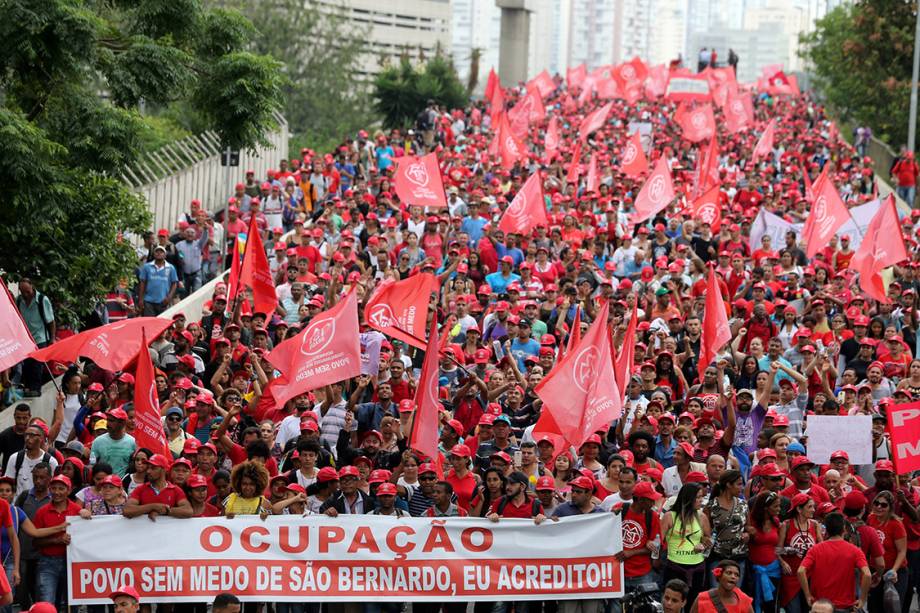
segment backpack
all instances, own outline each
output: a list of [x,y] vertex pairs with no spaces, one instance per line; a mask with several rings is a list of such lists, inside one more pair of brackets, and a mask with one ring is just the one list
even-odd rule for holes
[[[51,337],[50,324],[49,318],[46,315],[44,302],[47,297],[36,289],[35,291],[34,299],[38,306],[38,311],[45,330],[45,335],[49,344],[55,340]],[[21,312],[25,305],[21,295],[16,297],[17,306]]]
[[[650,533],[651,525],[652,513],[651,509],[646,510],[644,518],[645,532],[647,538]],[[619,513],[622,518],[624,518],[628,512],[631,506],[631,502],[624,502],[621,507]]]
[[843,538],[847,542],[851,543],[861,550],[862,550],[861,543],[861,539],[858,528],[866,524],[861,520],[854,522],[846,518]]
[[[500,500],[496,510],[496,513],[501,516],[503,512],[510,500],[508,496],[503,496]],[[532,508],[531,513],[534,518],[539,512],[539,507],[540,503],[536,497],[532,497],[531,501]]]
[[[23,466],[26,452],[25,448],[16,454],[16,460],[14,464],[15,473],[14,474],[14,479],[17,484],[18,482],[18,477]],[[47,452],[43,452],[41,462],[49,463],[52,456]]]

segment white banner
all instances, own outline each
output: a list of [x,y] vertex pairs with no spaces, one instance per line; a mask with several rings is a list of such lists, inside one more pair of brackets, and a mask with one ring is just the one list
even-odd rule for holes
[[791,229],[797,233],[797,240],[800,241],[803,224],[793,224],[785,220],[780,217],[761,208],[752,223],[749,236],[749,244],[752,251],[760,249],[761,245],[761,239],[763,235],[770,235],[772,240],[771,243],[773,250],[779,250],[785,246],[785,236],[787,231]]
[[871,415],[837,416],[822,416],[812,415],[807,418],[807,454],[809,459],[817,464],[829,464],[832,452],[840,450],[848,453],[850,465],[872,464],[872,426]]
[[72,539],[67,551],[70,604],[108,604],[108,594],[125,585],[134,585],[145,602],[206,602],[225,590],[249,601],[300,602],[390,602],[459,600],[471,601],[615,598],[623,595],[623,569],[614,556],[622,549],[620,517],[612,513],[595,513],[535,525],[528,519],[503,519],[496,523],[477,518],[395,518],[369,515],[311,516],[305,517],[275,516],[261,522],[258,517],[196,519],[99,517],[88,520],[72,518],[68,530]]

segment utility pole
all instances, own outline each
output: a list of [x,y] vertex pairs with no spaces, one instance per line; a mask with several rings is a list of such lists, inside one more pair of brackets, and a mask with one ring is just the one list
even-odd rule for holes
[[909,115],[908,142],[908,151],[915,152],[918,97],[918,79],[920,79],[920,2],[918,2],[917,9],[913,61]]

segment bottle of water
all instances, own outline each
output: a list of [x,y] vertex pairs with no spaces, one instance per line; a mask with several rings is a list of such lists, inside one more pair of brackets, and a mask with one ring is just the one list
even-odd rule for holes
[[653,547],[651,551],[651,555],[650,556],[653,561],[659,559],[660,553],[660,549],[661,539],[660,535],[656,535],[656,538],[652,542]]

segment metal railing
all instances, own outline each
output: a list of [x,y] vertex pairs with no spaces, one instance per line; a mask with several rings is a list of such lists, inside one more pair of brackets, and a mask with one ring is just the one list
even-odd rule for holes
[[184,138],[152,152],[125,171],[121,178],[138,193],[146,198],[153,217],[153,228],[173,229],[180,214],[188,210],[191,200],[198,198],[205,209],[214,212],[224,205],[224,200],[232,194],[234,185],[243,180],[246,169],[254,169],[257,180],[264,178],[266,170],[277,167],[280,160],[288,157],[288,123],[281,115],[277,115],[278,128],[267,135],[268,145],[259,147],[252,151],[240,151],[239,166],[231,168],[229,174],[221,162],[221,155],[224,151],[216,134],[209,132]]

